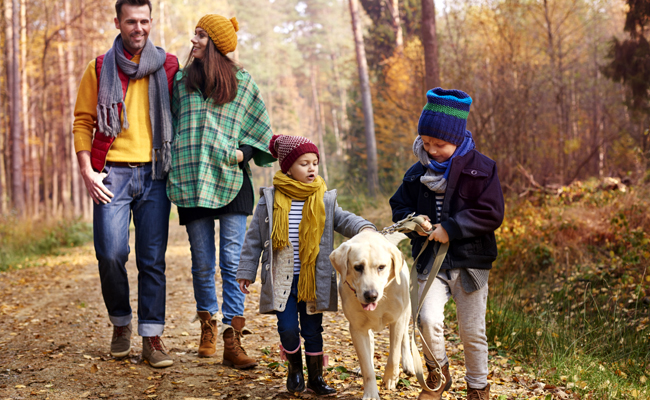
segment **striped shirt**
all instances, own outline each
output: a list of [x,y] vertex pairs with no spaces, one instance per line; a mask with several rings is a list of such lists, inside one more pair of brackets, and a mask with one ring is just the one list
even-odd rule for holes
[[292,200],[291,209],[288,216],[289,222],[289,240],[293,247],[294,251],[294,275],[300,273],[300,269],[301,265],[299,254],[299,225],[302,219],[302,212],[305,201]]
[[436,215],[438,223],[440,222],[441,218],[441,211],[442,209],[445,192],[441,192],[443,193],[435,193],[436,205]]

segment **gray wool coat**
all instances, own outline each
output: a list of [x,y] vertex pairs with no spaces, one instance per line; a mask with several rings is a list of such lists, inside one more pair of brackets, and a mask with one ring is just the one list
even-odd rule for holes
[[[260,188],[261,196],[246,234],[239,263],[236,279],[255,282],[259,265],[263,265],[260,276],[262,285],[259,313],[272,314],[285,309],[293,278],[293,248],[290,244],[285,248],[274,251],[271,239],[274,196],[275,188]],[[338,301],[336,273],[330,263],[329,256],[333,249],[334,230],[348,238],[355,235],[364,227],[375,227],[372,223],[339,207],[336,200],[337,196],[336,190],[330,190],[323,195],[326,215],[325,225],[320,244],[320,250],[316,262],[316,301],[307,305],[308,313],[327,311],[338,311]]]

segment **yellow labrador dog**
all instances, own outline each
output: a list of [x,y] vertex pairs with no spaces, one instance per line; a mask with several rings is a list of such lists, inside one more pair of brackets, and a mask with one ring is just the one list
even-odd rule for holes
[[349,322],[349,327],[353,343],[359,359],[364,385],[363,399],[380,399],[376,381],[373,361],[374,357],[374,344],[373,331],[380,331],[388,324],[390,331],[390,349],[383,379],[386,389],[393,390],[398,380],[400,355],[404,372],[410,375],[414,373],[413,359],[409,349],[408,326],[411,309],[409,294],[409,273],[400,250],[380,233],[366,230],[344,243],[331,253],[330,259],[334,267],[340,275],[339,289],[344,313]]

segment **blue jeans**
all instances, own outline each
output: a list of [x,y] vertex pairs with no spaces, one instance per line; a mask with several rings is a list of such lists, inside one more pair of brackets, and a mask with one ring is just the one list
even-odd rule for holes
[[118,327],[130,324],[132,317],[128,278],[125,266],[130,252],[129,239],[129,228],[132,216],[135,228],[135,250],[138,273],[138,333],[142,336],[161,336],[164,329],[166,292],[165,263],[165,254],[167,245],[169,217],[171,204],[166,195],[166,180],[151,180],[151,165],[139,167],[107,167],[103,184],[115,195],[108,204],[95,204],[93,227],[95,250],[98,261],[102,292],[111,323]]
[[[236,275],[246,231],[246,214],[227,214],[219,216],[219,264],[222,281],[222,323],[230,325],[234,316],[243,316],[245,296],[240,290],[236,279]],[[186,226],[189,240],[192,259],[192,270],[194,294],[197,305],[197,311],[208,311],[212,316],[219,311],[219,307],[216,294],[215,277],[216,260],[215,233],[215,221],[212,216],[189,222]]]
[[277,324],[281,342],[285,350],[291,352],[298,348],[300,344],[300,336],[302,336],[305,342],[304,348],[306,353],[318,353],[323,351],[322,326],[322,313],[319,313],[311,315],[307,314],[305,301],[298,302],[297,298],[299,275],[294,275],[290,295],[286,304],[285,310],[276,314],[278,320]]

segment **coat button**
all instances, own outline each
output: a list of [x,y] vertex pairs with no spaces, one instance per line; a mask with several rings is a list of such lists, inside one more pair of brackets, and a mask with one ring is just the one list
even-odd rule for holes
[[265,220],[266,223],[270,222],[269,221],[269,217],[266,217]]
[[426,192],[422,195],[426,198],[428,198],[429,194]]
[[264,247],[268,247],[268,246],[270,242],[268,239],[264,244]]
[[265,269],[268,270],[270,269],[270,265],[268,264],[266,264]]
[[426,270],[422,273],[426,275],[430,272],[427,270]]
[[475,170],[471,170],[471,175],[477,175],[478,172]]

